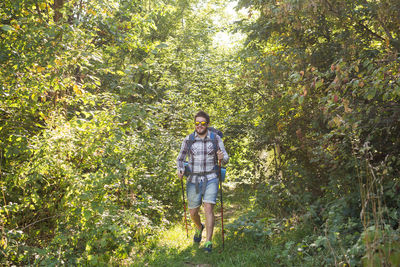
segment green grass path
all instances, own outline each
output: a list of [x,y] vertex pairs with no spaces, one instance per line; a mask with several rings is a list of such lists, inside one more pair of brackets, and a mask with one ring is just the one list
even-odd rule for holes
[[[257,242],[242,235],[237,235],[232,227],[229,227],[231,223],[241,215],[246,213],[251,207],[249,198],[253,197],[248,193],[252,191],[237,188],[232,184],[225,184],[223,193],[224,209],[225,246],[222,250],[221,222],[221,208],[218,195],[218,202],[215,208],[216,224],[214,231],[213,244],[213,253],[208,253],[204,252],[203,248],[205,236],[205,230],[203,233],[203,241],[198,245],[193,244],[193,238],[194,231],[188,216],[189,234],[189,238],[186,237],[184,222],[162,232],[151,248],[142,253],[134,263],[138,266],[271,266],[273,259],[271,259],[266,246],[266,242]],[[204,222],[204,213],[202,209],[201,216]]]

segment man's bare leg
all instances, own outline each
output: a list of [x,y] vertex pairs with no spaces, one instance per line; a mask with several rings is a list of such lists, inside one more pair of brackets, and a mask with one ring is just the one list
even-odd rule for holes
[[206,222],[206,241],[211,241],[212,239],[214,226],[215,222],[215,218],[213,210],[215,204],[208,203],[204,203],[204,207]]
[[189,211],[191,219],[197,228],[197,229],[201,230],[201,222],[199,212],[200,207],[196,207],[198,208],[190,209],[189,210]]

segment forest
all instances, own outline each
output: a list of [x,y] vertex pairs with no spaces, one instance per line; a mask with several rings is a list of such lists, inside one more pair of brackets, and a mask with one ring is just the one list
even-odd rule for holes
[[[27,0],[1,0],[0,8],[0,266],[367,266],[400,266],[400,50],[400,0]],[[224,184],[224,241],[221,237],[221,216],[217,215],[214,251],[209,255],[192,245],[193,226],[189,226],[190,238],[186,238],[181,186],[176,170],[176,161],[183,139],[194,130],[193,117],[201,109],[210,114],[212,126],[224,132],[223,140],[230,159]],[[215,213],[221,209],[218,201]]]

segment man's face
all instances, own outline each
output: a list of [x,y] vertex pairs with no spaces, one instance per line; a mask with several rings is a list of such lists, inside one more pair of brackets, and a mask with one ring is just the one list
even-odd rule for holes
[[206,118],[201,117],[197,117],[195,121],[195,131],[200,135],[204,134],[206,133],[208,124],[207,125]]

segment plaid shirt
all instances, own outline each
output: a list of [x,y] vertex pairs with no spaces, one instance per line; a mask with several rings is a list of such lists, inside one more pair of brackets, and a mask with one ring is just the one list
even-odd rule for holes
[[[189,135],[185,138],[182,144],[180,152],[177,159],[177,166],[179,171],[184,171],[184,162],[187,156],[188,158],[189,167],[192,171],[191,182],[195,184],[196,176],[202,182],[206,176],[208,180],[210,180],[218,177],[214,169],[214,167],[218,164],[216,152],[218,152],[214,148],[213,142],[210,136],[210,131],[208,131],[207,136],[203,139],[200,138],[196,132],[194,142],[191,147],[190,151],[188,154],[189,140]],[[223,157],[222,164],[226,164],[228,162],[229,158],[224,146],[222,139],[217,135],[215,135],[217,142],[217,146],[223,153]]]

